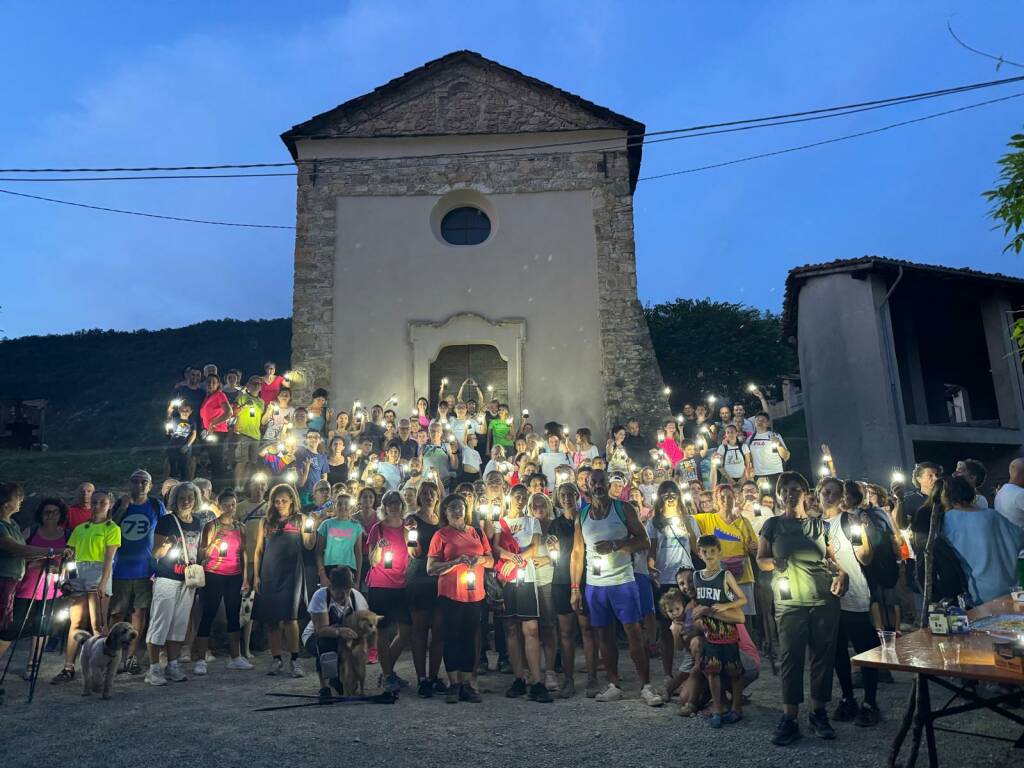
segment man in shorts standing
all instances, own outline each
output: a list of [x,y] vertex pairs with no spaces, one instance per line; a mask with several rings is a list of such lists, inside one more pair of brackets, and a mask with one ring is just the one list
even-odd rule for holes
[[138,639],[143,637],[152,597],[152,556],[156,523],[167,511],[159,499],[148,497],[152,486],[152,478],[149,472],[138,468],[129,478],[130,493],[117,501],[111,517],[120,526],[122,544],[116,554],[112,571],[111,625],[121,621],[130,621],[137,633],[136,639],[131,642],[122,671],[135,675],[141,672],[137,654]]
[[[618,673],[618,650],[615,634],[615,621],[622,623],[641,685],[641,697],[648,706],[660,706],[664,700],[650,685],[649,662],[643,638],[640,596],[633,569],[632,558],[634,553],[648,551],[650,540],[632,504],[610,497],[606,473],[601,470],[593,470],[588,477],[589,502],[584,504],[576,521],[571,562],[571,603],[574,610],[581,613],[585,599],[591,626],[599,633],[601,652],[609,682],[606,689],[595,697],[598,702],[619,701],[623,696]],[[586,572],[586,593],[580,590]]]

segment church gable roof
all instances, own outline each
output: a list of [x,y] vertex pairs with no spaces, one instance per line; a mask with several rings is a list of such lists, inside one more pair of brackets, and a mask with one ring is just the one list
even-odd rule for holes
[[[622,130],[639,141],[645,129],[643,124],[470,51],[457,51],[430,62],[290,129],[281,136],[292,155],[296,158],[296,140],[310,138],[365,138],[479,134],[506,134],[604,129]],[[640,146],[630,149],[631,163],[638,171]]]

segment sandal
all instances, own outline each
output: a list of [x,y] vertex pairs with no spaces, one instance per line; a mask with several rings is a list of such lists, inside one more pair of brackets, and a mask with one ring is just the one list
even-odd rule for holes
[[55,676],[50,680],[51,684],[56,685],[73,681],[75,676],[75,669],[65,667]]
[[39,668],[38,664],[31,661],[27,663],[25,671],[23,675],[23,679],[27,681],[31,681],[38,674]]
[[677,715],[683,717],[692,717],[697,714],[697,709],[692,703],[686,702],[679,706],[676,712]]

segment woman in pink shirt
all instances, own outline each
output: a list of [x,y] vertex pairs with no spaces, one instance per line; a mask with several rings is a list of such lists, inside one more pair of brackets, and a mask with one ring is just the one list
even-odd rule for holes
[[222,514],[204,527],[198,552],[206,574],[206,583],[202,595],[202,615],[198,630],[196,643],[198,651],[197,658],[193,665],[194,675],[205,675],[207,671],[206,656],[211,628],[222,601],[224,603],[231,657],[226,669],[237,670],[251,670],[254,666],[240,653],[240,617],[241,597],[250,590],[246,575],[248,571],[247,564],[245,526],[236,519],[237,499],[234,490],[224,490],[217,496],[217,503]]
[[670,461],[673,468],[684,458],[684,453],[680,441],[682,437],[679,432],[676,421],[667,421],[664,425],[663,429],[658,431],[658,435],[657,448],[664,452],[666,458]]
[[228,423],[233,414],[229,400],[223,390],[218,376],[212,373],[206,380],[207,394],[202,403],[199,413],[203,428],[201,445],[206,452],[209,460],[212,480],[218,485],[222,482],[225,476],[224,459],[225,440],[228,430]]
[[370,566],[366,578],[368,604],[371,610],[380,616],[377,651],[384,679],[383,685],[386,690],[397,691],[409,684],[394,673],[394,667],[410,634],[411,616],[406,597],[406,570],[409,558],[406,527],[403,521],[405,503],[399,491],[389,491],[383,496],[377,522],[373,525],[367,537],[367,549]]

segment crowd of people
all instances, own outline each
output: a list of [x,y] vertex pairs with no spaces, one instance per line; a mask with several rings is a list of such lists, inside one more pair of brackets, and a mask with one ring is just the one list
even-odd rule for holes
[[[336,664],[341,646],[359,639],[349,617],[371,611],[378,631],[367,662],[379,666],[379,686],[393,694],[410,687],[421,697],[479,703],[479,675],[509,675],[505,695],[545,703],[576,696],[576,651],[582,650],[583,694],[601,703],[623,700],[618,644],[625,642],[640,685],[639,700],[650,707],[671,703],[682,717],[702,715],[713,729],[736,723],[766,657],[780,680],[784,711],[772,741],[785,746],[801,735],[797,712],[805,697],[805,666],[811,703],[806,727],[823,739],[836,737],[830,719],[870,727],[880,722],[877,670],[863,669],[863,701],[856,701],[850,656],[879,645],[878,633],[907,627],[923,574],[917,554],[937,523],[935,598],[981,602],[1006,593],[1016,584],[1024,509],[1024,460],[1015,460],[991,510],[983,494],[985,466],[967,458],[948,477],[937,464],[918,463],[907,487],[899,476],[878,484],[842,479],[827,445],[817,484],[786,468],[790,450],[773,427],[764,395],[752,384],[747,391],[760,407],[748,416],[745,404],[688,403],[650,436],[635,418],[612,427],[604,447],[594,444],[591,429],[550,420],[535,428],[527,409],[516,415],[469,378],[453,391],[443,379],[434,404],[422,397],[401,416],[397,398],[335,411],[322,388],[295,403],[290,379],[268,361],[261,376],[188,367],[171,394],[166,413],[167,466],[133,472],[121,494],[83,482],[72,505],[53,497],[38,499],[28,526],[14,521],[25,497],[20,485],[0,484],[0,656],[18,636],[39,645],[60,639],[65,662],[52,684],[75,680],[78,629],[103,633],[116,622],[129,621],[138,632],[120,671],[159,686],[181,681],[213,672],[210,638],[223,614],[228,671],[252,671],[254,627],[270,648],[266,674],[304,677],[304,657],[314,660],[322,700],[349,693]],[[395,664],[409,651],[417,680],[402,679]],[[30,653],[26,677],[37,674],[38,653]],[[834,674],[842,695],[830,713]],[[61,610],[39,611],[46,600]]]

